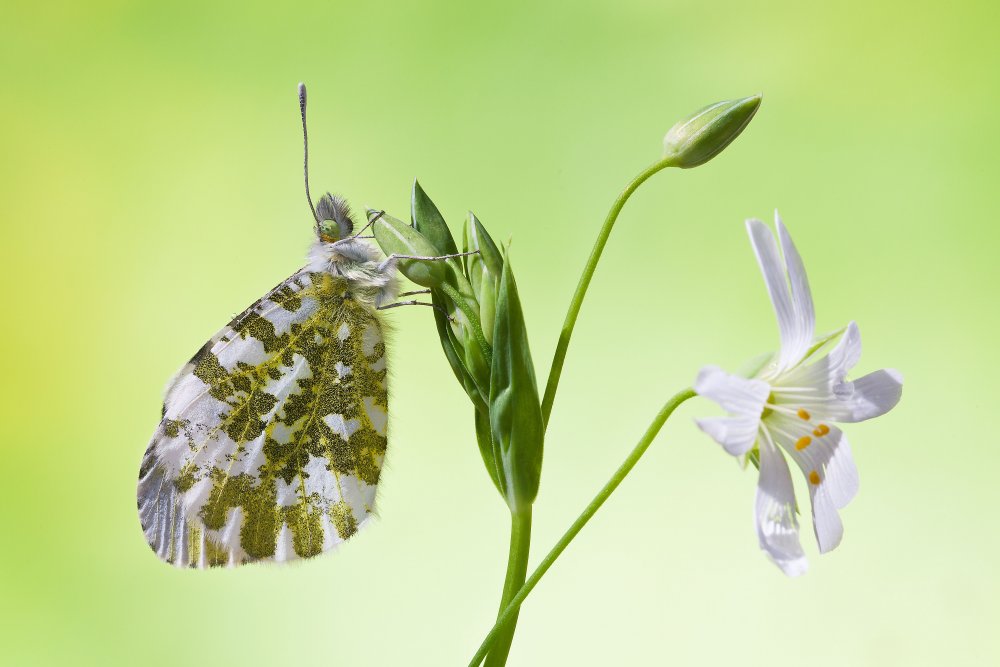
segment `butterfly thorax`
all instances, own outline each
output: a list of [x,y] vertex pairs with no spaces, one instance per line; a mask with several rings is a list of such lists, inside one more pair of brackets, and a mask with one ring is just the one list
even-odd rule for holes
[[375,305],[391,301],[395,296],[397,289],[396,270],[393,262],[384,266],[379,262],[376,250],[363,239],[348,238],[333,242],[318,240],[311,246],[305,271],[317,273],[327,273],[346,280],[352,293],[355,297]]

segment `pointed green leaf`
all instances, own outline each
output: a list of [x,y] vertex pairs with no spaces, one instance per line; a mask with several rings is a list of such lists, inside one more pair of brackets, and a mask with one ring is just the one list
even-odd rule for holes
[[439,254],[457,254],[458,250],[453,237],[440,211],[424,191],[417,180],[414,180],[411,197],[411,219],[415,228],[419,231],[439,250]]
[[537,387],[520,300],[509,261],[503,266],[497,300],[490,388],[490,418],[497,471],[508,505],[514,513],[533,503],[538,491],[542,460],[544,429]]

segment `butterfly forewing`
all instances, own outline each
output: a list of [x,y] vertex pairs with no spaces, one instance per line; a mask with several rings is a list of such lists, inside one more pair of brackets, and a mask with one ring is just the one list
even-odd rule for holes
[[162,559],[180,566],[203,567],[267,560],[281,561],[317,555],[351,536],[371,515],[386,446],[387,399],[385,350],[380,322],[370,304],[355,298],[347,281],[328,273],[300,271],[281,284],[215,335],[183,368],[167,390],[162,420],[143,458],[138,488],[139,515],[148,543]]

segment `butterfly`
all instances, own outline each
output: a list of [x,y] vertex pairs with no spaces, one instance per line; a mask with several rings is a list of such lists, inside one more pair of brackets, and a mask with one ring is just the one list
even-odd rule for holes
[[[305,86],[298,86],[305,148],[306,197],[315,220],[316,235],[306,265],[238,315],[199,349],[167,386],[159,424],[141,462],[137,492],[140,525],[151,548],[162,560],[179,567],[233,566],[258,561],[285,561],[315,556],[350,538],[371,519],[387,444],[388,395],[384,326],[379,310],[400,305],[433,305],[414,301],[391,303],[397,295],[397,258],[436,259],[392,254],[382,262],[377,251],[357,232],[347,202],[327,192],[314,207],[309,192]],[[381,216],[373,214],[366,228]]]

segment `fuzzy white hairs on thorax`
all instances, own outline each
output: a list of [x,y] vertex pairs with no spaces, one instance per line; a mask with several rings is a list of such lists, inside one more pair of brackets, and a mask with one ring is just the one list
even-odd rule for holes
[[373,291],[375,306],[391,302],[395,299],[398,292],[398,284],[396,263],[391,261],[380,265],[376,251],[364,239],[348,238],[334,242],[315,241],[310,247],[306,270],[312,272],[324,272],[345,278],[362,289],[368,288]]

